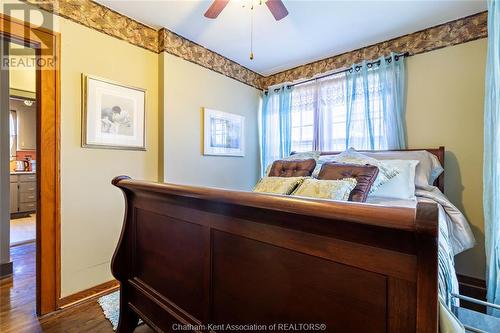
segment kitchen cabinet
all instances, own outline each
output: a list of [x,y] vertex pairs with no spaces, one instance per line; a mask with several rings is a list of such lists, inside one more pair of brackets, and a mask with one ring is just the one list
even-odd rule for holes
[[15,183],[11,182],[10,185],[10,213],[17,213],[18,211],[18,185],[17,180]]
[[31,213],[36,211],[37,202],[36,201],[37,197],[36,186],[36,174],[11,174],[10,179],[10,198],[11,202],[10,207],[10,214],[24,214]]

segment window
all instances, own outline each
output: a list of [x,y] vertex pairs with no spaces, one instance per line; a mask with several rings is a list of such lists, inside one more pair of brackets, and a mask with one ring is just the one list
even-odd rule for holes
[[334,74],[292,86],[285,84],[271,87],[264,95],[261,122],[261,166],[263,171],[274,160],[288,156],[292,152],[317,150],[326,151],[341,151],[351,147],[362,150],[401,149],[406,148],[404,119],[406,82],[404,61],[402,57],[392,53],[390,58],[381,57],[376,61],[353,66],[351,70]]
[[291,112],[292,134],[291,147],[292,151],[309,151],[313,149],[314,133],[316,129],[315,118],[317,97],[316,90],[316,85],[304,85],[296,88],[292,93]]
[[[382,87],[375,75],[368,75],[368,83],[356,78],[350,84],[355,86],[349,89],[345,73],[341,73],[318,81],[296,86],[292,93],[292,151],[308,151],[312,150],[339,151],[346,149],[347,141],[347,133],[349,132],[349,145],[358,149],[387,149],[387,143],[385,129],[382,112],[383,108]],[[347,93],[348,89],[353,92],[349,101]],[[372,141],[366,138],[372,136]],[[348,123],[348,109],[350,118]]]

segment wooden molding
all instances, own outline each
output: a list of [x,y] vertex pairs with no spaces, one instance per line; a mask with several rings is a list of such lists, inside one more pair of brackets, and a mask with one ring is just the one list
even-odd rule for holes
[[58,308],[67,308],[90,299],[94,299],[101,296],[112,292],[119,289],[119,282],[113,279],[113,280],[106,282],[82,291],[76,293],[59,299],[58,304]]
[[0,14],[0,32],[8,36],[24,42],[37,50],[37,57],[45,59],[45,66],[36,68],[37,81],[37,148],[37,159],[38,163],[37,180],[38,201],[37,206],[37,222],[36,279],[36,310],[39,315],[45,314],[55,310],[59,293],[60,243],[60,176],[59,172],[60,154],[60,34],[30,24],[10,17],[6,15]]

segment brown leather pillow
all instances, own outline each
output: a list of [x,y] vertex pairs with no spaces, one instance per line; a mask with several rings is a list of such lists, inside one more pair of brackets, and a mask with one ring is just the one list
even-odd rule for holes
[[349,201],[361,202],[365,202],[371,187],[379,172],[378,167],[369,164],[363,165],[344,163],[329,162],[323,164],[318,176],[318,179],[331,180],[336,180],[346,178],[355,178],[357,182],[356,187],[350,192]]
[[316,166],[316,161],[313,159],[305,159],[303,160],[278,160],[274,161],[270,170],[268,176],[273,177],[301,177],[310,176]]

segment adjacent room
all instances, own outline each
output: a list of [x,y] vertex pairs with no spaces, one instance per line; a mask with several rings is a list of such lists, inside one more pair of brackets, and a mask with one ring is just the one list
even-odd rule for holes
[[[36,79],[35,66],[26,66],[13,66],[9,73],[10,93],[9,107],[10,147],[10,245],[15,246],[34,242],[36,237],[36,130],[37,126]],[[35,55],[35,49],[10,43],[9,48],[12,63],[19,63],[26,59],[33,59]]]
[[500,332],[500,0],[307,1],[303,0],[2,0],[0,8],[0,332],[291,332],[412,332],[425,333]]

